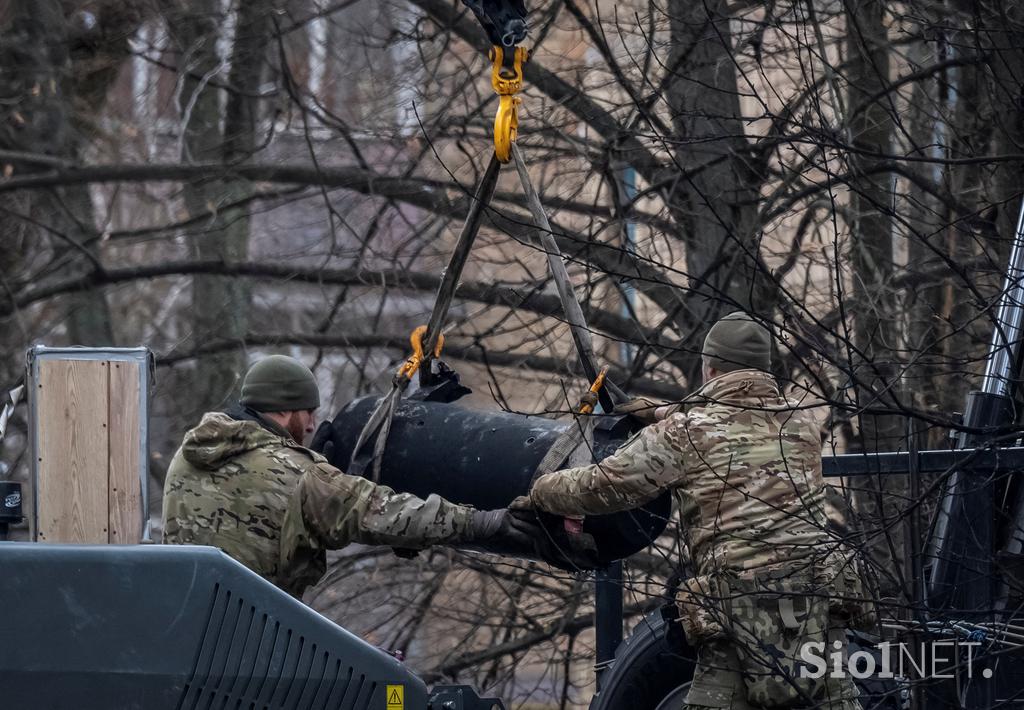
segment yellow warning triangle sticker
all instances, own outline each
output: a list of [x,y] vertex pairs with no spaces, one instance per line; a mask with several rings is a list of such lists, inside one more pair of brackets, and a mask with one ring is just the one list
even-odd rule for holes
[[404,685],[386,685],[386,710],[404,710]]

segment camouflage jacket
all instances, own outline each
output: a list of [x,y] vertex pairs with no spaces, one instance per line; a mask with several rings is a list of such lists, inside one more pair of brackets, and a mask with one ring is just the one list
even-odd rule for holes
[[774,377],[760,370],[739,370],[712,379],[686,401],[684,410],[642,430],[610,457],[597,464],[550,473],[537,479],[529,495],[535,507],[561,515],[602,514],[639,507],[669,488],[674,491],[691,559],[698,574],[748,570],[792,560],[808,559],[828,546],[819,430],[809,415],[782,396]]
[[417,549],[435,544],[458,541],[467,533],[472,509],[450,503],[433,494],[425,500],[343,473],[327,463],[324,457],[297,444],[283,429],[257,415],[242,419],[216,412],[206,414],[197,427],[188,432],[168,468],[163,497],[164,543],[214,545],[286,591],[298,595],[325,573],[325,550],[340,548],[354,542]]

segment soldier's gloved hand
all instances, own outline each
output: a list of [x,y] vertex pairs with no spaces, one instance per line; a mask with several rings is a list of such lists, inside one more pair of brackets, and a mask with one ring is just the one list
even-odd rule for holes
[[[327,458],[329,462],[332,461],[333,447],[333,442],[331,441],[332,429],[331,421],[324,421],[319,425],[314,434],[310,443],[309,448],[315,451],[319,452]],[[331,446],[331,451],[328,453],[327,446]]]
[[495,543],[495,549],[532,550],[536,539],[544,533],[534,514],[519,510],[497,509],[489,511],[474,511],[466,541],[471,543],[490,542]]
[[603,566],[599,557],[596,542],[593,536],[584,532],[579,532],[553,538],[548,538],[544,558],[550,560],[559,567],[570,571],[593,570]]
[[649,424],[657,423],[658,419],[656,413],[661,404],[645,397],[636,397],[617,405],[613,411],[617,414],[627,414],[642,422]]
[[661,606],[659,610],[661,616],[665,623],[665,637],[671,649],[686,648],[686,642],[685,633],[679,619],[679,608],[674,600]]
[[322,444],[321,453],[331,465],[334,465],[335,447],[333,441],[327,440]]
[[526,496],[519,496],[512,501],[508,506],[508,510],[533,510],[533,505],[530,498],[527,494]]
[[[545,527],[537,511],[533,508],[529,498],[524,496],[514,500],[509,507],[514,508],[516,513],[536,525],[539,532],[533,539],[534,554],[537,558],[568,571],[592,570],[602,566],[594,537],[590,534],[566,525],[563,518],[561,526]],[[558,520],[558,516],[547,516],[553,520]]]

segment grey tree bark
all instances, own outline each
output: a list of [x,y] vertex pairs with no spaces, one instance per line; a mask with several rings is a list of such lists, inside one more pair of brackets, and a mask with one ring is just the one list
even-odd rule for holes
[[[76,103],[90,90],[99,86],[98,92],[104,94],[110,79],[108,74],[89,75],[80,83],[71,71],[71,48],[75,39],[65,16],[62,4],[53,0],[38,2],[15,0],[8,5],[3,21],[1,94],[11,98],[0,135],[0,146],[14,150],[55,156],[77,161],[79,152],[89,139],[88,124],[76,116]],[[62,271],[73,273],[92,270],[101,257],[97,246],[93,207],[87,186],[69,186],[16,199],[36,224],[37,243],[50,243]],[[88,288],[65,299],[67,341],[78,345],[110,345],[115,343],[108,305],[103,292]],[[32,171],[38,166],[10,164],[11,172]]]
[[[874,155],[890,153],[893,140],[894,98],[889,95],[890,47],[885,19],[886,5],[882,0],[856,0],[846,4],[847,68],[846,127],[854,149],[847,155],[852,174],[848,220],[854,297],[857,307],[853,320],[853,342],[855,349],[850,364],[854,371],[859,429],[858,445],[863,451],[889,451],[899,449],[905,435],[904,419],[895,414],[875,414],[865,411],[897,407],[899,394],[898,381],[900,373],[897,307],[891,282],[893,273],[892,173],[874,170],[879,159]],[[866,532],[868,550],[874,562],[878,588],[884,596],[895,596],[908,588],[900,578],[904,553],[903,513],[907,483],[904,476],[876,477],[853,477],[854,500]]]
[[[751,146],[744,136],[727,3],[723,0],[695,3],[688,0],[670,0],[668,7],[671,37],[668,66],[672,74],[666,83],[666,99],[671,111],[675,145],[672,152],[679,172],[667,191],[669,205],[686,248],[686,266],[692,290],[684,300],[692,314],[691,322],[709,325],[719,316],[737,309],[758,312],[765,300],[756,257],[758,247],[755,231],[757,180],[752,173]],[[700,338],[692,338],[692,345],[699,350]],[[695,382],[697,373],[690,373]]]
[[[184,123],[183,162],[223,161],[227,166],[248,160],[255,149],[259,102],[256,98],[268,48],[270,21],[270,2],[240,2],[228,76],[227,96],[208,81],[219,71],[222,60],[215,47],[222,28],[219,16],[209,10],[209,3],[187,3],[178,28],[178,41],[183,51],[181,104]],[[220,408],[238,394],[247,359],[241,345],[248,330],[251,300],[251,285],[243,280],[206,275],[193,277],[192,295],[193,341],[199,344],[215,339],[237,340],[240,347],[198,360],[192,383],[192,414]],[[187,184],[183,195],[190,215],[214,213],[198,236],[190,240],[193,258],[235,263],[248,259],[250,232],[248,207],[217,210],[218,205],[234,203],[252,193],[249,182],[228,179]]]

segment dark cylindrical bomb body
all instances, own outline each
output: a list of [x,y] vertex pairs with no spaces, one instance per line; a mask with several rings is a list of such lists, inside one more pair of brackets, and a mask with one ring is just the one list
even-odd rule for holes
[[[576,424],[511,413],[472,410],[454,404],[404,400],[397,409],[382,461],[380,482],[395,489],[422,497],[433,494],[483,510],[506,507],[514,498],[527,494],[539,463],[564,430]],[[649,545],[665,527],[671,510],[671,498],[667,492],[639,509],[601,516],[587,516],[582,530],[594,537],[602,564],[631,555]],[[332,464],[350,473],[364,474],[368,468],[372,441],[366,445],[354,468],[349,463],[360,432],[378,400],[375,396],[355,400],[342,410],[331,424]],[[594,430],[594,456],[599,461],[614,452],[633,432],[632,425],[624,417],[600,417]],[[545,519],[553,534],[560,533],[561,518]],[[323,437],[318,435],[318,448],[323,448]]]

